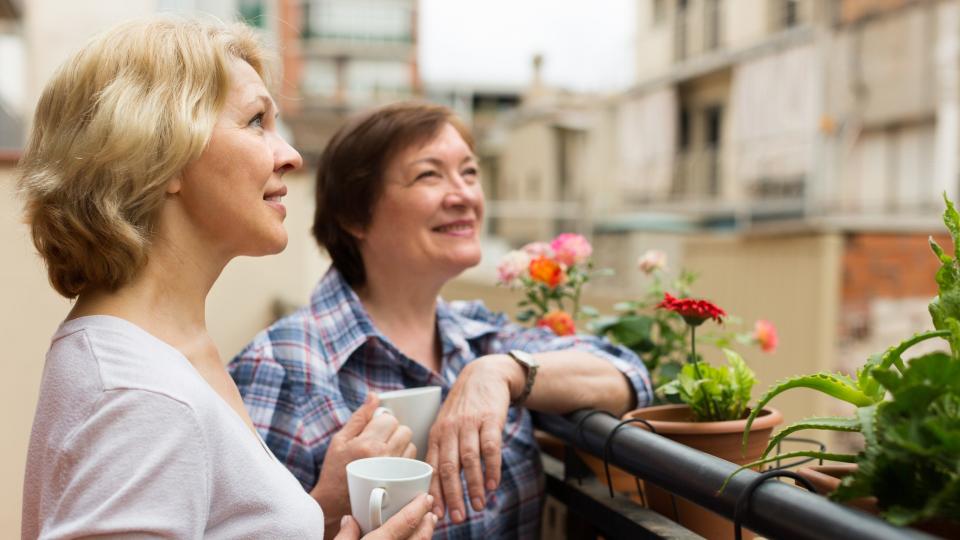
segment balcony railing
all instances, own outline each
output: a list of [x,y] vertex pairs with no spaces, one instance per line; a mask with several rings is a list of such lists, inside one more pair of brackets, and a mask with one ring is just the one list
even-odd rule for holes
[[[733,518],[739,498],[760,475],[753,471],[744,471],[732,479],[722,494],[717,491],[726,477],[736,469],[736,465],[633,426],[624,426],[616,431],[618,420],[606,414],[593,414],[589,411],[579,411],[566,417],[540,415],[537,420],[538,426],[570,445],[598,456],[604,455],[608,440],[616,429],[614,441],[609,445],[609,463],[728,518]],[[834,503],[823,497],[772,479],[758,485],[749,496],[749,504],[740,509],[740,521],[743,526],[768,537],[813,540],[842,538],[852,540],[932,539],[933,537],[916,530],[896,527],[871,515]],[[579,514],[601,533],[611,538],[661,537],[652,527],[659,524],[648,516],[630,520],[614,520],[598,505],[580,505],[568,505],[568,511]],[[548,490],[562,491],[563,487],[548,481]],[[618,513],[621,517],[630,517],[622,504]]]
[[722,150],[718,148],[709,148],[703,150],[686,152],[678,154],[675,159],[671,189],[671,199],[678,200],[697,200],[714,199],[720,194],[722,182]]

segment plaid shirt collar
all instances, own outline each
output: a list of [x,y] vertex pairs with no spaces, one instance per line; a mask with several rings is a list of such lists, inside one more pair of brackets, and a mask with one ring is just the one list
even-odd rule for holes
[[[358,349],[375,340],[397,357],[403,354],[374,325],[358,296],[335,267],[331,266],[315,288],[311,296],[311,313],[322,334],[337,336],[338,347],[330,353],[329,362],[334,371],[338,372]],[[469,349],[469,341],[497,333],[500,326],[484,321],[465,317],[452,309],[441,297],[437,298],[437,322],[442,348],[442,357],[447,358],[455,352],[463,352]]]

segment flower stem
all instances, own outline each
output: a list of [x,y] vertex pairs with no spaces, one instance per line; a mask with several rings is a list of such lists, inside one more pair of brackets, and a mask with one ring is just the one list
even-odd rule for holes
[[[703,382],[704,378],[700,370],[696,352],[695,325],[689,325],[691,330],[691,359],[694,369],[698,379]],[[719,410],[715,405],[710,395],[704,390],[702,384],[699,388],[703,391],[707,401],[708,414],[711,420],[719,420]]]

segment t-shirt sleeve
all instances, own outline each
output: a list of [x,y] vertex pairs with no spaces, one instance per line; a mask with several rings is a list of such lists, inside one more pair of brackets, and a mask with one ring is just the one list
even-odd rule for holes
[[94,536],[133,538],[198,538],[203,536],[209,510],[210,490],[209,463],[204,436],[193,410],[185,404],[167,396],[144,390],[123,389],[106,391],[92,413],[68,438],[55,466],[60,490],[49,495],[58,499],[44,505],[50,510],[44,518],[39,538],[64,538]]

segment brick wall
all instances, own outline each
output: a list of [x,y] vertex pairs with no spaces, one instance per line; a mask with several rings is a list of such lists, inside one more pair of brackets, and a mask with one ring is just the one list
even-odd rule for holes
[[[845,238],[842,261],[840,340],[866,338],[870,333],[869,311],[871,302],[880,299],[931,298],[936,294],[935,274],[940,264],[928,245],[928,234],[919,233],[899,234],[849,233]],[[936,240],[948,253],[953,251],[952,241],[947,234],[934,234]]]

